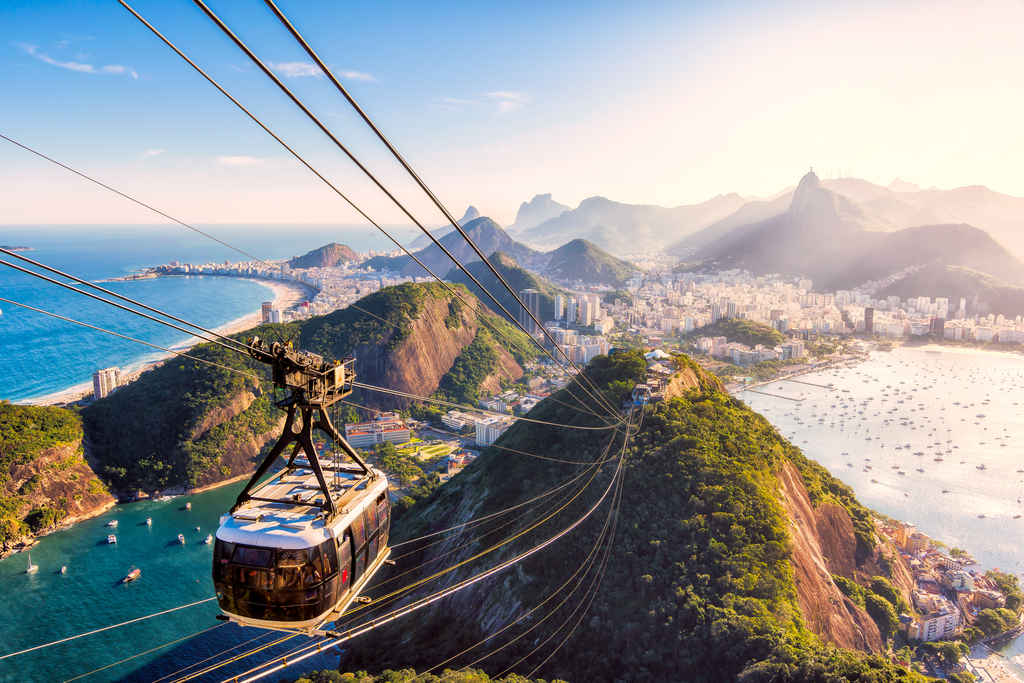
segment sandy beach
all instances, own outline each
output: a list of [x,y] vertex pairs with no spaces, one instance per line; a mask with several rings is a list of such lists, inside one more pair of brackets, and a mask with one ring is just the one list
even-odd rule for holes
[[[275,308],[284,310],[304,300],[311,298],[312,292],[307,286],[298,283],[253,279],[251,280],[271,289]],[[47,395],[17,401],[16,403],[34,405],[55,405],[77,401],[93,393],[92,381],[81,383]],[[130,376],[130,381],[136,379],[138,375],[158,365],[172,355],[153,349],[151,354],[122,368],[123,373]],[[251,328],[261,323],[261,314],[258,310],[213,329],[218,333],[225,335],[234,334]],[[174,351],[184,352],[204,340],[197,337],[193,337],[170,347]]]

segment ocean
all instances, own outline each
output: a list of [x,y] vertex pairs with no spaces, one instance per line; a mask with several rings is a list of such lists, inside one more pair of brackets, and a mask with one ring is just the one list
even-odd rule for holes
[[[42,538],[31,551],[31,560],[41,568],[35,574],[24,573],[28,558],[23,552],[0,561],[0,582],[5,600],[0,601],[0,655],[212,597],[214,592],[211,577],[212,545],[204,545],[205,536],[216,531],[220,515],[229,508],[242,485],[238,483],[192,496],[120,505],[103,515]],[[63,681],[99,669],[84,679],[93,683],[118,680],[153,681],[251,639],[258,639],[228,654],[234,655],[276,639],[282,634],[222,624],[214,618],[218,611],[214,601],[9,659],[0,660],[0,682]],[[199,679],[218,681],[310,641],[304,637],[296,637]],[[324,654],[303,663],[305,670],[338,665],[338,654]],[[137,580],[125,585],[119,581],[135,567],[143,572]],[[106,536],[115,532],[118,543],[108,546]],[[108,665],[141,653],[148,653],[104,669]],[[184,546],[177,542],[179,532],[187,538]],[[111,520],[118,520],[116,529],[105,526]],[[194,673],[204,667],[198,666],[180,673]],[[63,564],[69,569],[65,575],[58,572]],[[186,637],[216,627],[194,638]],[[191,511],[185,509],[186,500],[192,503]]]
[[[0,399],[16,401],[42,396],[91,380],[93,370],[110,366],[129,367],[160,356],[160,351],[0,302]],[[144,267],[170,262],[246,261],[244,256],[177,225],[141,226],[0,226],[0,244],[32,247],[23,255],[90,281],[125,275]],[[106,288],[207,327],[216,327],[256,311],[271,295],[270,290],[257,282],[225,277],[176,277],[102,284]],[[88,322],[168,348],[189,339],[185,334],[0,265],[0,296]],[[334,240],[360,251],[387,249],[390,243],[371,228],[344,226],[204,226],[205,230],[260,258],[275,259],[300,254]],[[4,254],[2,259],[26,265]]]
[[[932,539],[967,550],[981,563],[979,569],[997,568],[1024,577],[1024,355],[939,346],[897,348],[890,352],[873,352],[868,360],[852,368],[834,369],[799,377],[800,382],[773,382],[758,389],[776,396],[743,392],[739,397],[769,420],[798,447],[851,487],[862,503],[886,515],[915,525]],[[1017,639],[1003,650],[1015,672],[1024,677],[1024,639]]]

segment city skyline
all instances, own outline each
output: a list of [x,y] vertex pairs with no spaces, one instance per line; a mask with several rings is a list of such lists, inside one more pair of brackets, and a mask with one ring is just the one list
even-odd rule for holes
[[[905,6],[787,3],[769,9],[736,3],[722,5],[645,3],[642,12],[606,4],[558,7],[513,4],[499,8],[449,8],[441,13],[400,2],[377,12],[322,6],[282,6],[454,212],[470,204],[507,226],[520,202],[545,191],[572,207],[591,194],[631,203],[682,205],[732,191],[750,197],[771,195],[792,184],[810,165],[827,177],[838,171],[885,185],[897,177],[929,188],[982,184],[1004,193],[1024,195],[1011,161],[1024,150],[1016,120],[1022,102],[1011,86],[1021,62],[1014,29],[1024,15],[1020,4]],[[0,9],[2,80],[10,99],[3,132],[199,223],[357,223],[357,217],[244,118],[117,4],[66,3],[44,9],[22,1]],[[193,6],[139,2],[136,7],[246,103],[252,106],[381,221],[398,222],[402,218],[351,169]],[[264,8],[225,2],[213,6],[304,99],[431,225],[441,222],[276,22]],[[153,218],[8,145],[2,146],[0,179],[10,190],[0,202],[3,223],[152,223]]]

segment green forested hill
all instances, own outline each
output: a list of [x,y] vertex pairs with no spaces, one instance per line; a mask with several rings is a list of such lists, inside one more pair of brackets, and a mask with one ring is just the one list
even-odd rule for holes
[[[531,671],[566,634],[569,640],[536,674],[574,681],[620,680],[639,681],[913,681],[921,678],[881,657],[830,646],[809,630],[801,617],[790,559],[792,548],[777,475],[783,467],[796,466],[815,504],[835,501],[849,512],[868,551],[874,543],[869,515],[847,488],[778,435],[767,421],[707,381],[698,389],[648,408],[638,433],[627,445],[616,535],[600,586],[586,616],[570,634],[566,624],[583,598],[579,592],[548,616],[558,599],[458,663],[499,648],[530,626],[537,629],[475,666],[491,671]],[[591,550],[608,508],[601,508],[587,523],[545,551],[400,623],[374,631],[374,648],[356,649],[346,667],[429,666],[470,646],[540,603],[569,577]],[[396,542],[521,503],[583,471],[582,467],[531,458],[507,450],[487,449],[475,463],[397,521],[391,535]],[[553,458],[597,459],[622,447],[622,436],[517,423],[498,442],[503,447]],[[565,527],[598,499],[615,467],[609,462],[588,488],[551,522],[481,560],[428,585],[431,592],[518,553]],[[407,558],[395,570],[413,570],[401,583],[410,583],[421,575],[414,567],[425,561],[430,573],[481,550],[541,516],[537,510],[510,528],[481,528]],[[597,358],[586,370],[615,403],[643,376],[645,364],[639,352]],[[566,406],[573,399],[563,393],[535,408],[530,417],[557,422],[595,425],[595,420]],[[541,655],[530,652],[553,633]],[[838,604],[836,618],[846,618],[845,607]]]
[[574,239],[558,248],[545,254],[546,262],[543,272],[550,277],[562,281],[580,281],[590,284],[601,284],[617,287],[623,287],[627,280],[641,272],[637,267],[628,262],[613,256],[588,240],[582,239]]
[[[100,475],[119,491],[155,490],[173,486],[196,487],[248,472],[261,449],[275,435],[282,412],[274,407],[268,366],[213,344],[201,344],[188,353],[246,373],[251,376],[184,358],[173,358],[107,397],[86,406],[81,412]],[[358,351],[356,367],[361,379],[371,382],[385,376],[401,390],[431,395],[443,385],[447,396],[471,401],[500,358],[505,360],[504,368],[537,355],[527,338],[498,317],[485,313],[497,334],[480,327],[477,316],[437,283],[415,284],[409,283],[376,291],[347,308],[299,322],[264,325],[234,336],[242,342],[255,334],[269,341],[292,341],[295,346],[336,360]],[[452,363],[442,368],[428,362],[446,354]],[[372,405],[377,396],[362,397]]]
[[725,318],[716,322],[697,329],[690,333],[690,337],[707,337],[724,336],[728,341],[741,343],[751,347],[761,344],[767,347],[773,347],[783,342],[785,338],[780,332],[762,323],[750,320],[738,318]]

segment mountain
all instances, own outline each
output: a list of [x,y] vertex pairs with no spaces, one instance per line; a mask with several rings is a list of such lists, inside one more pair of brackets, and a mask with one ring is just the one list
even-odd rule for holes
[[467,208],[462,218],[458,222],[460,226],[464,226],[468,223],[482,216],[481,215],[477,208],[471,205],[467,207]]
[[1024,287],[1008,285],[985,273],[963,267],[932,264],[912,272],[881,290],[875,295],[881,298],[894,295],[903,298],[922,296],[949,298],[951,311],[956,311],[961,297],[966,299],[968,314],[1000,314],[1010,317],[1024,314]]
[[289,260],[288,265],[292,268],[298,269],[303,268],[334,267],[341,263],[359,260],[359,255],[346,245],[335,243],[330,243]]
[[[481,215],[475,206],[469,205],[462,218],[457,221],[460,226],[464,226],[468,223],[480,217]],[[423,248],[433,243],[426,235],[420,234],[410,244],[410,249],[415,250]],[[449,223],[448,225],[443,225],[430,231],[433,236],[438,239],[454,231]]]
[[[501,252],[494,252],[487,259],[517,293],[525,289],[536,289],[540,294],[540,321],[553,320],[555,311],[555,295],[562,294],[567,296],[567,292],[546,279],[523,268],[511,257]],[[468,264],[467,268],[498,300],[512,315],[518,315],[521,306],[481,261]],[[445,280],[464,285],[495,312],[500,313],[493,304],[462,270],[453,267],[446,276]]]
[[508,228],[510,233],[520,233],[528,230],[550,219],[560,216],[563,212],[570,211],[570,207],[553,200],[552,194],[537,194],[528,202],[523,202],[518,209],[514,224]]
[[582,239],[575,239],[544,255],[540,272],[555,280],[563,282],[583,282],[587,284],[599,284],[622,288],[630,278],[641,273],[640,269],[630,263],[613,256],[588,240]]
[[[837,178],[821,181],[822,186],[856,203],[861,208],[863,227],[870,230],[892,231],[920,225],[965,223],[983,229],[1020,259],[1024,257],[1024,199],[999,193],[982,186],[969,186],[945,190],[932,189],[924,190],[906,181],[896,180],[887,187],[856,178]],[[720,238],[734,228],[780,215],[785,212],[792,200],[793,190],[787,189],[773,199],[749,202],[734,213],[670,245],[666,251],[679,256],[686,256],[694,249],[698,249]]]
[[649,205],[636,205],[621,203],[597,196],[586,199],[575,209],[564,211],[558,215],[518,233],[517,237],[523,241],[545,249],[575,238],[584,238],[605,248],[620,253],[662,248],[685,235],[700,229],[734,212],[744,204],[744,200],[737,194],[719,195],[702,203],[671,208]]
[[[284,414],[273,406],[268,366],[213,344],[202,344],[189,354],[252,374],[247,376],[184,358],[171,359],[103,399],[90,404],[81,412],[96,470],[108,484],[120,491],[163,489],[172,486],[203,486],[251,471],[263,446],[278,435]],[[334,359],[355,355],[357,377],[363,382],[425,396],[439,391],[457,400],[469,400],[480,390],[497,391],[503,383],[522,376],[521,364],[537,353],[525,336],[499,317],[483,313],[500,336],[484,327],[480,316],[436,283],[418,284],[406,283],[367,295],[354,306],[299,322],[261,326],[235,336],[242,340],[254,334],[269,341],[293,341],[297,347]],[[405,408],[408,400],[368,392],[352,400],[380,409]]]
[[[445,666],[485,666],[488,671],[512,670],[570,681],[812,681],[838,680],[925,681],[882,655],[897,604],[906,599],[913,582],[896,549],[876,537],[872,517],[847,487],[785,440],[768,422],[724,391],[720,382],[680,356],[665,400],[649,406],[627,445],[617,433],[563,429],[519,421],[451,481],[395,519],[390,536],[396,542],[437,532],[438,539],[403,549],[410,556],[392,571],[409,590],[387,608],[393,609],[453,585],[534,548],[594,510],[577,528],[500,574],[480,580],[402,620],[375,628],[372,648],[351,648],[344,663],[347,669],[379,670],[399,664],[420,669],[454,656]],[[585,371],[611,402],[618,405],[645,375],[646,365],[639,350],[595,358]],[[565,390],[534,407],[529,417],[557,423],[598,426],[599,422],[573,409]],[[869,603],[878,622],[836,584],[873,586]],[[530,503],[540,493],[567,486],[572,487],[549,502]],[[565,466],[566,456],[606,463],[595,468]],[[469,531],[456,526],[491,514],[496,518]],[[599,540],[606,523],[614,529],[614,541],[604,546]],[[617,457],[622,453],[622,487],[616,489]]]
[[63,525],[102,513],[114,505],[115,501],[89,465],[83,451],[83,434],[81,418],[74,412],[63,408],[14,405],[0,400],[0,557],[39,534]]
[[1024,282],[1024,266],[983,231],[968,225],[927,225],[886,232],[872,229],[877,223],[860,204],[825,187],[814,173],[810,171],[800,182],[784,212],[776,216],[735,227],[696,250],[696,258],[718,266],[744,268],[756,273],[777,273],[808,276],[822,290],[851,288],[869,281],[885,278],[904,269],[936,263],[974,268],[1010,282]]
[[[536,256],[537,252],[511,238],[498,224],[488,217],[479,217],[462,226],[485,255],[499,250],[522,262],[527,261]],[[413,276],[427,276],[422,268],[409,257],[404,255],[393,257],[377,257],[366,262],[367,266],[379,270],[385,270]],[[435,244],[430,245],[414,253],[432,270],[440,276],[449,271],[453,264],[450,258]],[[438,240],[464,264],[479,260],[474,251],[459,233],[453,231]]]

